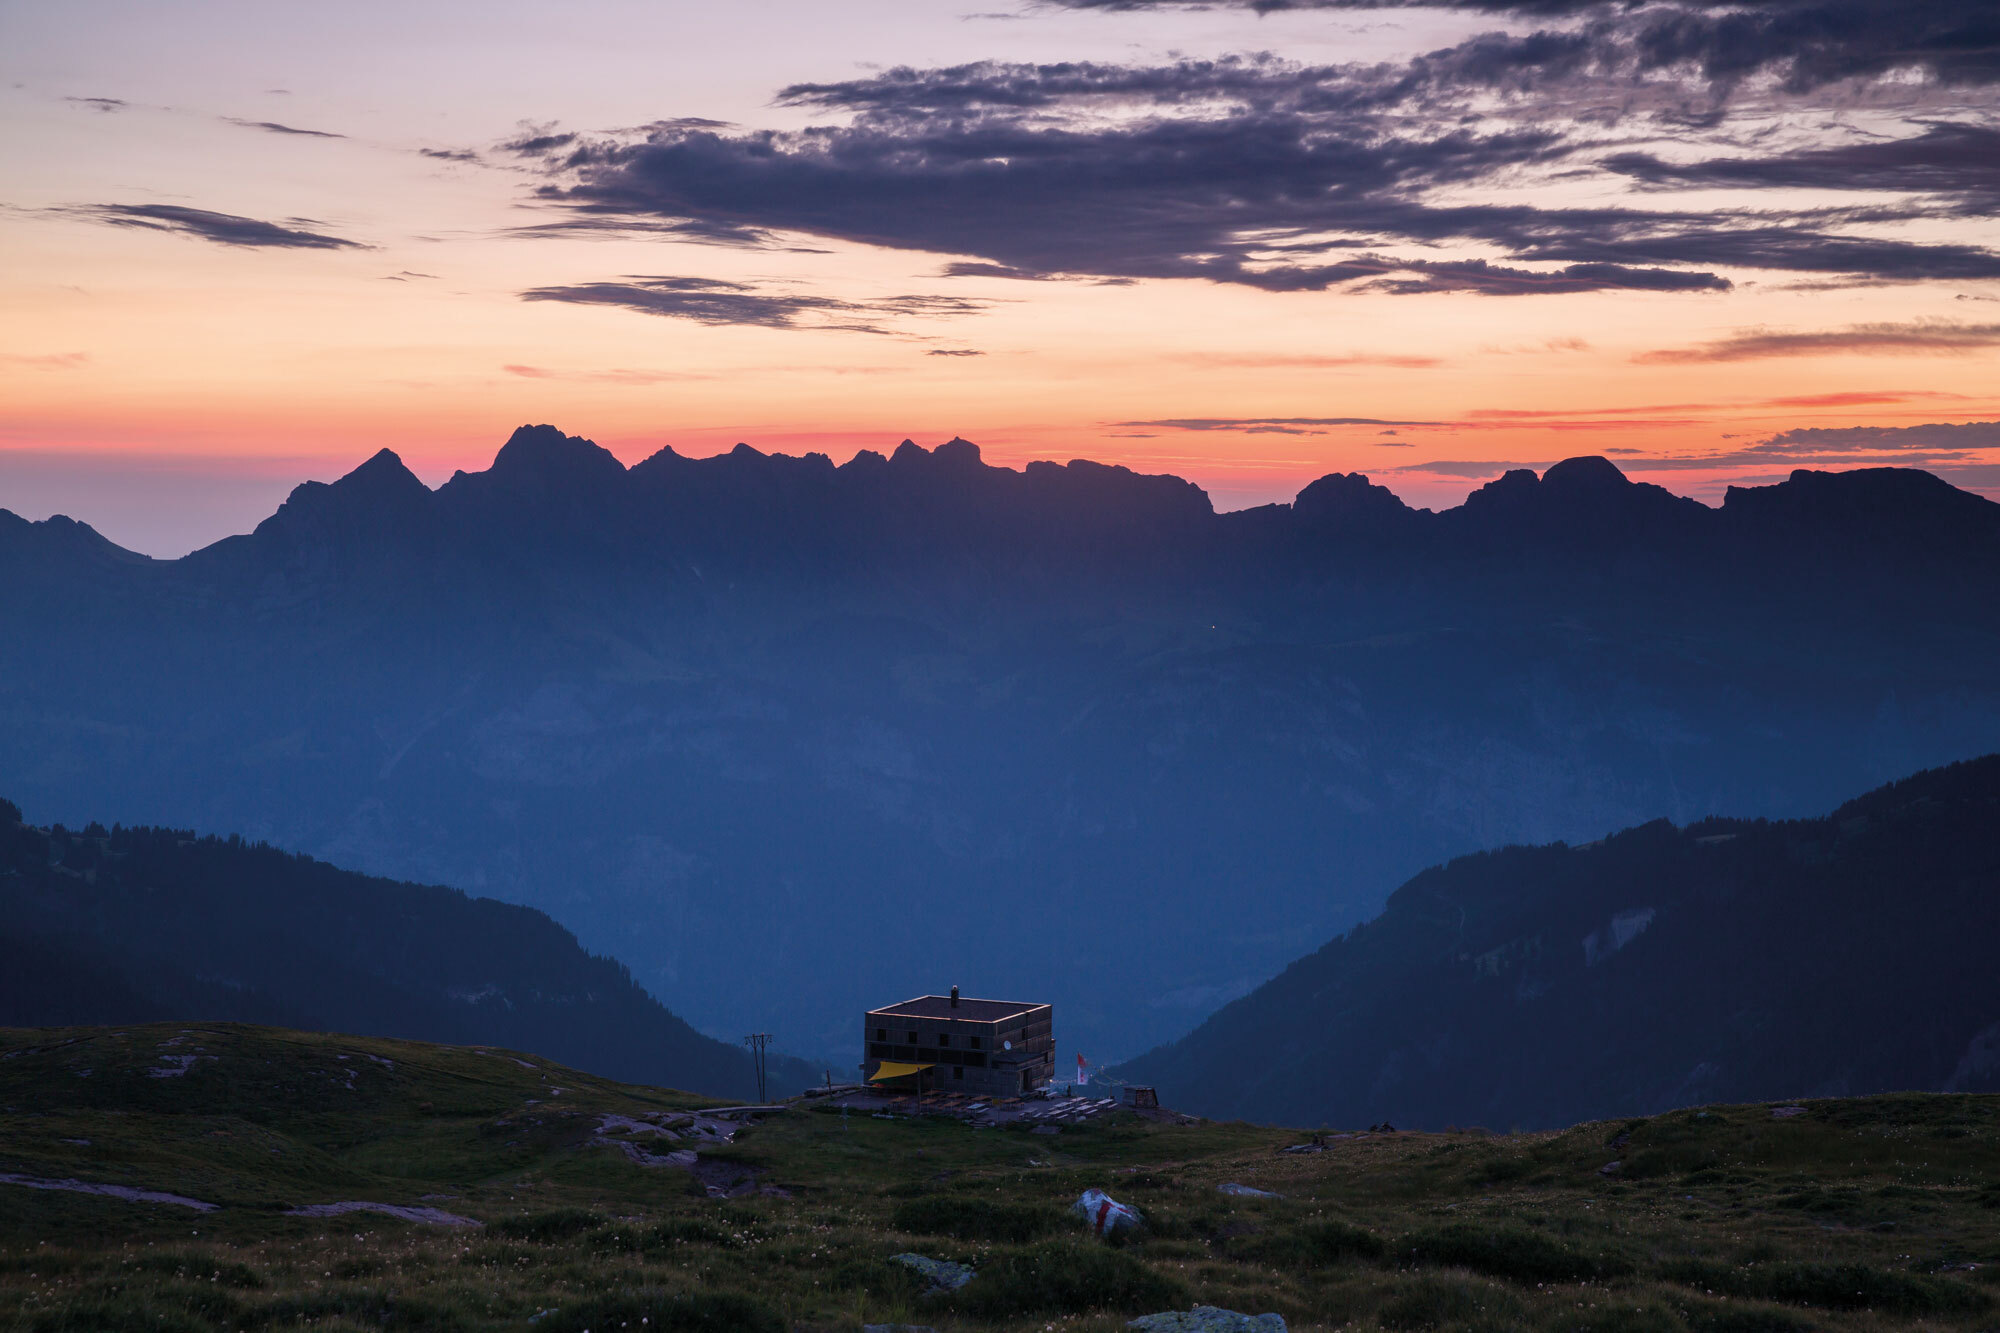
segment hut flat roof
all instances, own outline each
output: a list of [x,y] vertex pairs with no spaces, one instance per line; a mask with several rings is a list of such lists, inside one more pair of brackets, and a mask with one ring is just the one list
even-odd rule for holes
[[987,1023],[997,1022],[1047,1006],[1041,1003],[1003,1001],[960,997],[955,1008],[949,996],[926,995],[897,1004],[869,1011],[871,1016],[947,1019]]

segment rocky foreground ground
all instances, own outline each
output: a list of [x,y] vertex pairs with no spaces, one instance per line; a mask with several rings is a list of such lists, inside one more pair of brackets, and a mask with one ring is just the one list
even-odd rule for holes
[[[781,1111],[721,1107],[681,1093],[611,1083],[519,1053],[232,1026],[0,1031],[0,1329],[45,1333],[111,1329],[182,1333],[309,1327],[320,1330],[856,1330],[887,1325],[952,1330],[1256,1329],[1709,1330],[1993,1329],[2000,1320],[2000,1097],[1919,1095],[1691,1109],[1549,1133],[1297,1131],[1205,1122],[1174,1124],[1121,1111],[1039,1133],[938,1117],[878,1118],[803,1101]],[[1144,1219],[1105,1238],[1071,1206],[1099,1188]]]

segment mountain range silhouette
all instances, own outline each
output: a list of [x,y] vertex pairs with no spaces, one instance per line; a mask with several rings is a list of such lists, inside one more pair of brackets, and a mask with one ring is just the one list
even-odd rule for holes
[[859,1010],[944,986],[1057,1004],[1059,1040],[1108,1061],[1170,1039],[1378,909],[1391,889],[1428,864],[1485,847],[1586,837],[1652,819],[1803,816],[1901,774],[2000,748],[2000,506],[1916,470],[1802,471],[1707,506],[1628,479],[1602,457],[1505,474],[1450,510],[1416,510],[1358,473],[1315,480],[1290,504],[1219,514],[1194,484],[1085,461],[994,468],[965,440],[832,460],[736,450],[700,460],[665,450],[629,468],[592,442],[536,425],[517,430],[488,467],[429,489],[385,449],[333,484],[304,483],[257,529],[169,562],[132,555],[66,518],[32,523],[1,513],[0,763],[29,818],[228,829],[375,874],[451,886],[542,908],[705,1032],[774,1031],[783,1050],[851,1065]]

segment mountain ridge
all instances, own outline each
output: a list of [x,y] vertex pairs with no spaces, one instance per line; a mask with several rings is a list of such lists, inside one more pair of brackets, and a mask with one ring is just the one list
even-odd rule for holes
[[[380,454],[345,481],[302,488],[260,528],[169,563],[79,553],[58,529],[0,525],[0,616],[32,631],[0,638],[0,768],[24,803],[75,825],[108,811],[141,824],[222,828],[394,879],[452,885],[546,910],[704,1030],[768,1030],[843,1069],[854,1060],[852,1012],[949,985],[1058,1003],[1069,1039],[1100,1061],[1151,1049],[1363,917],[1422,867],[1480,847],[1585,836],[1661,816],[1805,815],[1903,772],[2000,749],[2000,506],[1915,474],[1807,474],[1703,507],[1583,461],[1497,483],[1450,511],[1414,510],[1366,478],[1320,478],[1291,505],[1221,513],[1190,482],[1078,461],[989,468],[969,443],[829,460],[739,450],[700,460],[662,452],[627,469],[551,426],[521,434],[509,463],[427,490]],[[1144,980],[1133,1003],[1100,999],[1084,979],[1101,966]]]
[[[1913,524],[1946,517],[1949,530],[1992,540],[2000,506],[1919,469],[1869,468],[1829,472],[1796,467],[1785,481],[1763,486],[1729,486],[1721,505],[1711,507],[1648,483],[1631,482],[1610,458],[1583,454],[1555,463],[1542,474],[1515,468],[1473,490],[1461,504],[1440,511],[1413,507],[1363,473],[1331,473],[1306,484],[1292,501],[1219,514],[1200,487],[1170,474],[1145,474],[1080,458],[1062,464],[1038,459],[1019,469],[986,464],[977,445],[957,437],[929,451],[907,439],[888,455],[865,449],[843,465],[822,454],[766,454],[745,444],[710,457],[690,458],[666,446],[629,467],[587,439],[541,424],[517,428],[482,472],[459,471],[435,489],[425,485],[386,447],[331,483],[303,482],[261,527],[299,522],[302,514],[336,513],[352,524],[369,509],[435,515],[455,502],[509,495],[521,500],[674,501],[673,487],[718,488],[724,501],[810,499],[812,487],[846,482],[892,484],[894,499],[950,504],[1022,498],[1050,503],[1175,497],[1182,515],[1316,533],[1350,519],[1363,531],[1418,525],[1476,531],[1508,520],[1607,527],[1641,518],[1662,529],[1724,515],[1741,523],[1780,522],[1797,531],[1823,530],[1832,521],[1872,520],[1877,529],[1904,538]],[[13,542],[33,531],[49,541],[78,540],[136,560],[150,559],[116,546],[86,524],[64,516],[32,523],[2,509]],[[208,555],[236,540],[226,537],[177,560],[152,562],[165,567]],[[623,481],[639,489],[622,495],[613,490]],[[923,496],[925,484],[944,490]]]

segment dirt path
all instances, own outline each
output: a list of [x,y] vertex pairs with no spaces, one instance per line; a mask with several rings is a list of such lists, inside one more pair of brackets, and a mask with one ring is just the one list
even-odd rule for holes
[[326,1204],[305,1205],[286,1210],[287,1216],[330,1217],[359,1212],[372,1212],[430,1225],[479,1228],[485,1224],[477,1220],[430,1207],[396,1205],[367,1201],[344,1201]]
[[0,1184],[20,1185],[30,1188],[91,1194],[131,1201],[173,1204],[205,1212],[215,1210],[218,1205],[171,1193],[72,1179],[53,1180],[0,1172]]

